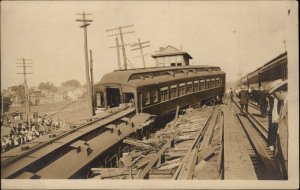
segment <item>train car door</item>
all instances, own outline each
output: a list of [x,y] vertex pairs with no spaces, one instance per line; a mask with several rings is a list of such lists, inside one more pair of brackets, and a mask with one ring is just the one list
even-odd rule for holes
[[113,107],[118,107],[120,103],[120,90],[117,88],[106,88],[107,98],[107,105],[112,108]]

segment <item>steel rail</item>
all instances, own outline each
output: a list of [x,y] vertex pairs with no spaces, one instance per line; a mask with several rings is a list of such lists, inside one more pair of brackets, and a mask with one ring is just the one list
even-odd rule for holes
[[[271,178],[280,179],[279,175],[278,174],[278,170],[274,161],[271,156],[267,146],[262,144],[261,140],[267,144],[267,136],[265,136],[261,130],[262,129],[266,130],[265,129],[249,112],[247,115],[246,113],[246,117],[241,116],[237,113],[237,117],[241,124],[246,134],[246,135],[250,142],[253,148],[257,155],[260,159],[265,167],[266,167],[267,171],[266,170],[267,177]],[[234,101],[235,104],[238,109],[240,109],[239,105]]]
[[276,180],[277,179],[279,178],[277,174],[277,168],[268,151],[267,152],[268,146],[264,147],[260,141],[260,135],[257,133],[260,133],[251,126],[252,125],[253,125],[249,119],[248,118],[237,115],[238,118],[248,138],[256,152],[258,156],[263,163],[267,170],[266,172],[268,175],[268,177],[274,176]]
[[[266,142],[268,138],[268,132],[264,126],[250,113],[248,112],[246,115],[246,116],[253,125],[258,131],[262,137],[263,137]],[[234,102],[238,109],[240,109],[240,107],[235,100]]]

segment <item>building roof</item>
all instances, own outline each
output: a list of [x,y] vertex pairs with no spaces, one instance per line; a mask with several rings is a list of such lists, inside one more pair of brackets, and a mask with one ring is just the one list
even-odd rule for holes
[[110,73],[105,74],[99,82],[94,85],[96,86],[100,85],[115,84],[120,84],[132,86],[136,87],[137,86],[146,85],[154,83],[161,83],[165,81],[176,80],[180,78],[187,78],[198,75],[198,76],[203,75],[219,74],[224,73],[219,67],[203,65],[201,66],[192,66],[170,67],[157,67],[141,69],[118,70]]
[[187,57],[188,59],[192,59],[192,57],[186,52],[179,50],[178,49],[173,47],[173,46],[168,45],[168,46],[164,48],[151,56],[154,58],[159,57],[161,57],[173,55],[183,55]]

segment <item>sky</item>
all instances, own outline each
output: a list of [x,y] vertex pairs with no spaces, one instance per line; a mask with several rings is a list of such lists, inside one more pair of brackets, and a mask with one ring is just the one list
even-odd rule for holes
[[[286,49],[289,50],[290,44],[295,42],[290,36],[292,31],[297,27],[297,3],[290,1],[194,1],[143,1],[139,2],[135,1],[40,1],[36,2],[26,1],[1,1],[1,89],[23,83],[23,76],[15,73],[22,72],[21,67],[16,67],[17,59],[23,58],[32,59],[33,66],[27,70],[34,73],[27,78],[29,87],[36,86],[41,82],[51,82],[58,86],[64,81],[72,79],[78,80],[81,84],[85,84],[85,67],[83,30],[75,20],[81,17],[75,14],[84,12],[93,14],[86,17],[94,20],[88,28],[88,48],[93,51],[94,73],[94,82],[99,81],[104,74],[117,69],[117,54],[115,48],[107,48],[115,45],[115,37],[106,37],[117,32],[106,32],[106,29],[133,24],[134,26],[123,30],[128,31],[134,30],[134,33],[124,35],[124,43],[135,43],[139,37],[142,41],[150,41],[150,47],[144,49],[144,53],[153,53],[161,47],[172,46],[187,52],[193,57],[190,64],[197,65],[209,65],[220,66],[226,73],[226,80],[232,81],[237,79],[239,73],[243,75],[255,69],[285,51],[284,39],[286,42]],[[142,59],[133,57],[139,56],[139,51],[131,51],[131,47],[126,47],[126,55],[135,68],[142,67]],[[146,60],[146,66],[155,66],[154,59],[147,55]]]

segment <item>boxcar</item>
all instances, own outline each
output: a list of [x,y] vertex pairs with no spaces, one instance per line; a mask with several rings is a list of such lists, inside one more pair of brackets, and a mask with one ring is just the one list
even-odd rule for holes
[[140,69],[118,70],[104,75],[100,81],[94,85],[94,94],[96,106],[102,108],[117,107],[121,104],[130,104],[134,105],[137,113],[143,112],[158,115],[164,115],[169,113],[175,111],[177,106],[182,107],[201,101],[218,97],[221,98],[223,95],[225,87],[225,74],[219,67],[209,66],[184,66],[180,67],[161,67]]

